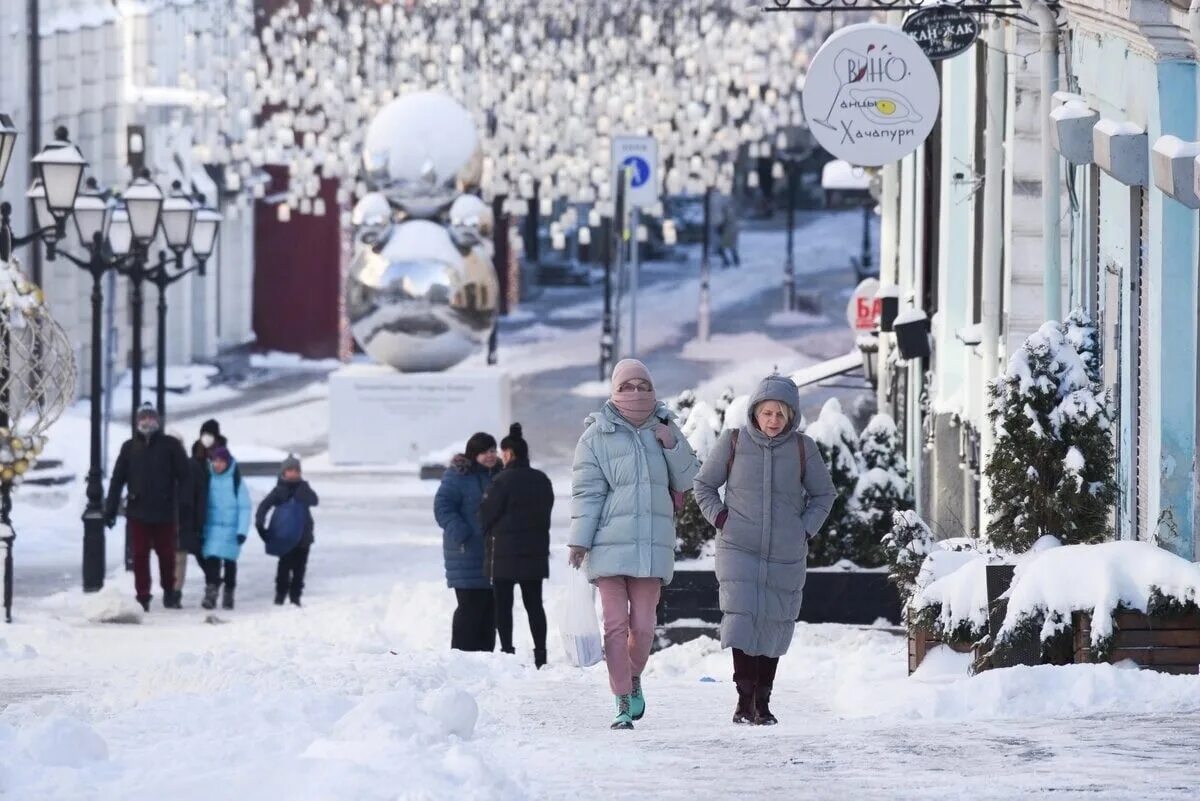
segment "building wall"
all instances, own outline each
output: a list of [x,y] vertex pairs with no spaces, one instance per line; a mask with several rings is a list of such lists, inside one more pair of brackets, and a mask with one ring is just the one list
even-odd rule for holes
[[[89,162],[89,172],[103,186],[121,188],[130,180],[125,141],[127,125],[144,124],[149,132],[148,166],[165,192],[171,180],[202,168],[192,157],[190,129],[205,117],[190,105],[167,105],[138,91],[146,87],[180,87],[190,77],[200,76],[208,62],[203,49],[188,45],[187,32],[211,25],[213,12],[222,0],[151,0],[140,2],[101,0],[40,0],[41,142],[48,142],[57,126],[64,125]],[[220,209],[226,214],[217,255],[210,261],[207,278],[187,277],[170,289],[169,296],[167,361],[178,364],[216,356],[218,349],[250,341],[249,295],[253,272],[251,215],[231,219],[227,208]],[[31,228],[24,192],[30,181],[29,35],[25,2],[0,2],[0,109],[10,114],[21,133],[2,196],[14,205],[14,228],[20,235]],[[75,345],[82,392],[89,386],[90,310],[90,277],[64,259],[42,264],[42,286],[55,316]],[[131,341],[128,282],[120,279],[116,296],[104,300],[115,305],[118,371],[128,366]],[[147,287],[143,337],[147,365],[155,361],[156,290]],[[18,253],[27,272],[33,273],[32,245]],[[73,227],[68,225],[68,247],[80,254]],[[223,291],[218,293],[212,276],[219,272]],[[186,170],[180,171],[177,157],[182,157]],[[224,321],[218,334],[216,319]]]
[[[1134,514],[1138,477],[1136,451],[1138,431],[1134,411],[1136,293],[1132,290],[1138,245],[1137,195],[1130,199],[1131,190],[1106,175],[1101,178],[1100,217],[1100,277],[1111,285],[1101,294],[1101,315],[1114,320],[1113,300],[1120,308],[1120,329],[1104,325],[1103,336],[1120,338],[1119,440],[1122,499],[1118,527],[1123,538],[1151,539],[1188,558],[1196,556],[1197,320],[1199,287],[1197,272],[1197,214],[1151,186],[1144,190],[1147,207],[1144,274],[1148,316],[1146,343],[1148,370],[1143,402],[1147,407],[1145,470],[1149,473],[1144,523],[1139,529]],[[1092,2],[1072,3],[1072,69],[1086,103],[1104,117],[1135,123],[1146,131],[1148,149],[1162,135],[1172,134],[1188,141],[1200,138],[1197,116],[1198,72],[1195,49],[1185,36],[1181,8],[1169,2],[1150,4],[1134,1],[1117,14]],[[1079,252],[1075,269],[1084,270],[1087,263]]]

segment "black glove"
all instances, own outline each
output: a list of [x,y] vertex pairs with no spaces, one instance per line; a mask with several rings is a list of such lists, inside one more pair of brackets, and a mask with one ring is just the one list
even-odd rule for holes
[[116,516],[106,516],[104,520],[105,526],[109,529],[114,529],[116,522]]
[[247,538],[246,535],[238,535],[237,539],[239,546],[244,544]]
[[262,524],[256,525],[256,529],[260,537],[266,541],[268,532],[266,526]]

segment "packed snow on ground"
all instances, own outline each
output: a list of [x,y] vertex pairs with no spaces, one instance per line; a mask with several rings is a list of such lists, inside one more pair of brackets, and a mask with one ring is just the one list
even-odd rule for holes
[[1003,632],[1011,631],[1021,620],[1038,615],[1045,615],[1044,636],[1048,636],[1077,610],[1092,613],[1092,642],[1098,643],[1113,633],[1112,613],[1120,606],[1145,612],[1153,588],[1181,603],[1200,603],[1200,566],[1147,542],[1120,541],[1088,545],[1074,545],[1049,549],[1036,554],[1019,565],[1011,588]]
[[344,365],[339,359],[307,359],[297,354],[272,351],[261,353],[255,353],[250,355],[250,365],[255,368],[262,369],[287,370],[301,370],[317,372],[328,372],[337,369]]

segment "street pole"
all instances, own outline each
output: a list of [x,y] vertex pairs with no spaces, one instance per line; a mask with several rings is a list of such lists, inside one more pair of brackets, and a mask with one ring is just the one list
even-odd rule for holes
[[[613,359],[620,353],[620,329],[622,309],[620,288],[624,278],[625,240],[627,223],[626,192],[626,181],[622,178],[618,181],[616,210],[616,214],[613,222],[615,262],[614,269],[617,279],[615,288],[617,296],[614,300],[612,317],[616,319],[612,331],[612,348],[611,355]],[[614,365],[610,361],[610,367]]]
[[[4,548],[3,565],[4,572],[3,587],[3,598],[6,622],[12,623],[13,562],[12,551],[16,536],[11,523],[11,501],[12,481],[0,481],[0,547]],[[6,387],[0,395],[0,427],[7,429],[10,423],[8,412],[10,398],[9,385],[9,372],[11,364],[9,330],[5,328],[2,345],[3,362],[0,366],[0,386]]]
[[862,248],[860,263],[863,276],[871,274],[873,261],[871,250],[870,223],[872,211],[871,206],[868,204],[862,207],[863,215]]
[[709,341],[711,337],[711,293],[710,289],[711,271],[710,251],[711,231],[711,209],[713,190],[713,186],[706,186],[703,205],[703,221],[702,254],[700,276],[700,291],[697,327],[699,340],[703,342]]
[[789,158],[784,161],[787,173],[787,186],[788,190],[786,224],[787,229],[784,292],[784,311],[794,311],[796,307],[794,250],[795,198],[795,169],[793,160]]
[[131,429],[135,434],[138,410],[141,404],[142,390],[142,367],[143,363],[142,342],[143,310],[143,281],[147,256],[144,250],[139,249],[133,260],[130,276],[132,288],[131,296],[132,318],[132,393],[130,419]]
[[640,209],[637,205],[632,207],[631,214],[631,228],[632,232],[631,245],[630,329],[629,334],[629,357],[637,358],[637,309],[639,285],[639,246],[638,231],[640,223]]
[[103,258],[103,234],[97,232],[93,239],[89,269],[92,279],[91,305],[90,384],[90,456],[86,490],[87,501],[82,518],[84,526],[82,564],[83,592],[94,592],[103,589],[106,566],[106,539],[104,522],[101,453],[102,331],[103,297],[101,282],[106,268]]
[[166,381],[165,364],[166,342],[166,321],[167,307],[165,294],[167,286],[165,264],[165,256],[160,253],[160,265],[155,274],[155,281],[158,291],[157,314],[156,363],[156,409],[159,416],[160,425],[165,427],[166,422],[165,399],[165,385]]
[[613,264],[612,223],[608,220],[602,220],[601,230],[607,233],[609,245],[604,250],[604,290],[601,345],[599,367],[599,380],[603,383],[608,377],[608,370],[611,365],[613,341],[612,320],[612,268]]

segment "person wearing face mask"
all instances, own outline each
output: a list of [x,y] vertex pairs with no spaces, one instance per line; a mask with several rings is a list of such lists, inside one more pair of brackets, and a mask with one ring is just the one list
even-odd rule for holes
[[499,472],[497,445],[494,436],[481,432],[470,436],[464,453],[454,457],[444,475],[434,500],[435,519],[443,531],[443,552],[447,585],[455,591],[457,604],[452,623],[451,649],[465,651],[494,651],[496,632],[492,584],[484,570],[485,548],[483,530],[480,521],[480,505],[493,479]]
[[206,455],[215,447],[228,447],[227,438],[221,434],[219,422],[214,419],[209,419],[204,422],[201,427],[199,437],[192,449],[195,450],[195,445],[201,446],[204,450]]
[[[733,678],[739,696],[732,722],[771,725],[779,722],[768,707],[780,657],[787,652],[801,605],[809,543],[827,519],[837,493],[815,441],[795,430],[799,414],[799,392],[791,379],[773,374],[762,381],[752,397],[745,426],[722,432],[694,482],[695,497],[704,517],[719,531],[716,543],[716,574],[720,587],[721,645],[733,650]],[[724,485],[724,500],[717,491]]]
[[619,362],[613,370],[610,401],[586,420],[587,427],[576,446],[572,477],[572,522],[569,540],[569,564],[576,569],[586,566],[588,579],[598,587],[603,609],[604,648],[610,686],[618,707],[612,729],[631,729],[647,708],[640,677],[647,663],[655,631],[656,609],[662,586],[673,577],[676,536],[672,493],[689,491],[700,464],[665,405],[658,401],[652,377],[644,364],[631,358]]
[[157,554],[165,608],[179,608],[175,585],[176,551],[181,502],[190,497],[190,477],[186,454],[179,440],[161,433],[159,418],[155,408],[145,403],[136,415],[136,434],[122,445],[113,468],[105,509],[105,523],[110,529],[115,525],[123,492],[128,491],[125,508],[132,544],[136,598],[148,612],[152,598],[151,591],[150,552]]

